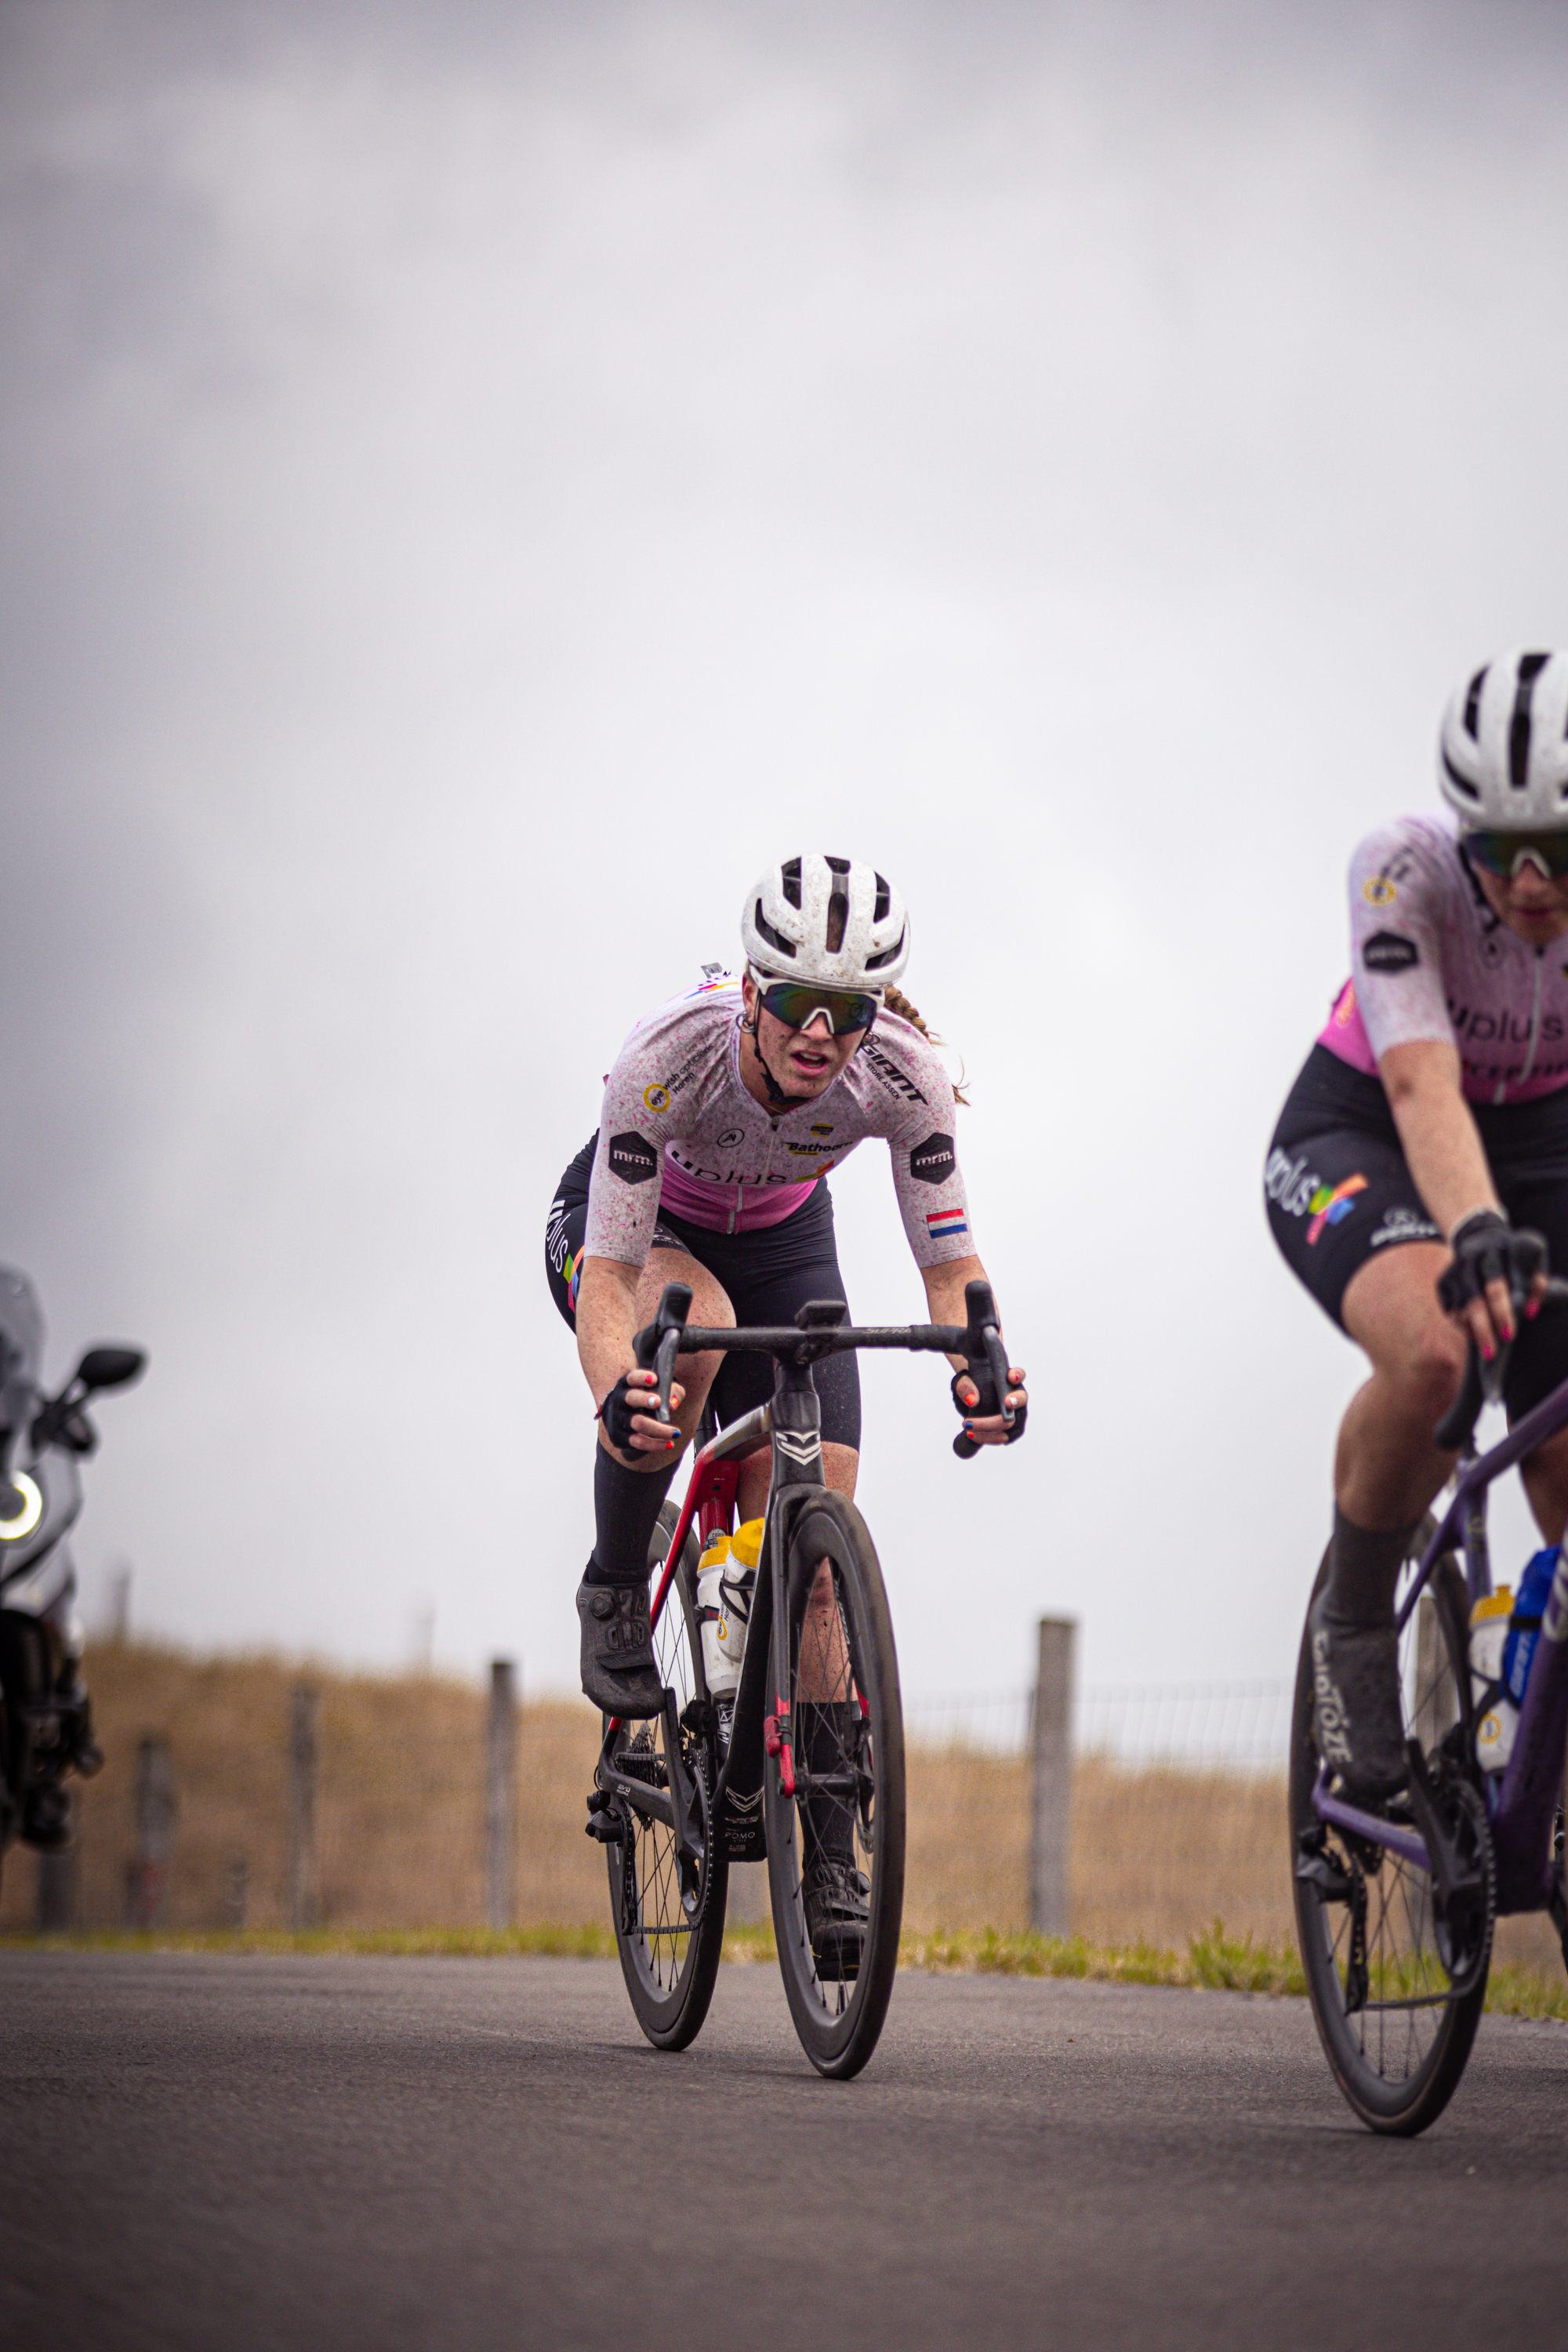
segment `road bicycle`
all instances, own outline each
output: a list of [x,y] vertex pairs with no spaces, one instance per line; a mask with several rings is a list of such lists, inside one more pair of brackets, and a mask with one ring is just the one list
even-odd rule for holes
[[[700,2029],[714,1990],[722,1940],[730,1862],[766,1858],[778,1958],[793,2021],[810,2062],[826,2077],[852,2077],[871,2057],[887,2012],[897,1960],[904,1882],[905,1796],[902,1716],[892,1622],[872,1538],[854,1503],[823,1484],[819,1403],[811,1369],[824,1356],[858,1349],[893,1349],[961,1355],[1005,1398],[1010,1381],[989,1285],[966,1286],[966,1326],[850,1327],[842,1301],[807,1302],[791,1327],[716,1329],[688,1327],[690,1289],[667,1286],[656,1321],[637,1336],[637,1363],[658,1374],[660,1417],[667,1418],[677,1355],[738,1349],[774,1357],[773,1401],[711,1435],[702,1432],[683,1504],[665,1503],[650,1549],[650,1619],[665,1694],[662,1714],[641,1721],[606,1717],[586,1827],[606,1847],[612,1916],[625,1980],[642,2031],[659,2050],[686,2048]],[[732,1717],[726,1721],[708,1688],[698,1617],[699,1547],[732,1526],[740,1459],[769,1443],[771,1473],[763,1540]],[[808,1880],[825,1860],[848,1870],[865,1907],[862,1924],[807,1925]],[[954,1451],[973,1455],[974,1442],[961,1435]]]
[[[1483,1404],[1499,1400],[1508,1349],[1485,1367],[1472,1342],[1461,1390],[1435,1433],[1437,1445],[1459,1454],[1447,1506],[1417,1530],[1395,1595],[1409,1779],[1407,1791],[1376,1814],[1337,1793],[1316,1748],[1309,1635],[1303,1634],[1293,1705],[1289,1796],[1296,1922],[1313,2017],[1333,2074],[1353,2111],[1375,2132],[1411,2136],[1431,2125],[1458,2088],[1481,2015],[1497,1916],[1548,1911],[1568,1954],[1561,1803],[1568,1729],[1568,1560],[1558,1557],[1506,1769],[1482,1770],[1476,1735],[1490,1699],[1474,1690],[1468,1648],[1471,1610],[1492,1592],[1487,1527],[1488,1492],[1496,1479],[1568,1423],[1568,1380],[1552,1391],[1486,1454],[1478,1455],[1473,1432]],[[1568,1283],[1551,1282],[1542,1307],[1568,1305]]]

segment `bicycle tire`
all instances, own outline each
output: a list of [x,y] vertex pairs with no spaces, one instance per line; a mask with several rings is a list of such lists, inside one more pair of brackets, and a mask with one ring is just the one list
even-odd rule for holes
[[[1314,2021],[1333,2076],[1352,2111],[1375,2133],[1409,2137],[1422,2132],[1443,2112],[1462,2076],[1484,2006],[1489,1952],[1468,1989],[1456,1992],[1439,1950],[1426,1874],[1386,1849],[1372,1849],[1320,1822],[1310,1801],[1320,1768],[1313,1725],[1311,1665],[1305,1632],[1299,1658],[1292,1717],[1289,1788],[1290,1850],[1298,1938]],[[1471,1779],[1462,1727],[1468,1717],[1468,1612],[1465,1582],[1452,1554],[1438,1559],[1427,1589],[1436,1615],[1436,1640],[1421,1659],[1420,1610],[1413,1613],[1400,1643],[1405,1729],[1417,1735],[1429,1763],[1449,1775]],[[1410,1559],[1418,1560],[1433,1531],[1429,1518],[1413,1539]],[[1467,1786],[1466,1804],[1485,1808],[1477,1790]],[[1326,1553],[1312,1591],[1321,1590],[1329,1565]],[[1363,1912],[1358,1955],[1355,1925],[1358,1904]],[[1322,1863],[1317,1875],[1304,1875],[1302,1864]]]
[[[895,1643],[881,1571],[865,1521],[848,1498],[824,1491],[802,1509],[791,1532],[786,1580],[790,1721],[795,1731],[796,1794],[786,1797],[777,1762],[768,1761],[763,1784],[770,1894],[780,1965],[792,2017],[805,2053],[820,2074],[837,2080],[854,2076],[870,2059],[885,2021],[898,1960],[905,1868],[905,1787],[903,1731]],[[866,1932],[853,1968],[844,1968],[845,1953],[815,1955],[806,1925],[803,1871],[824,1848],[825,1807],[839,1806],[837,1832],[847,1830],[854,1866],[868,1880]],[[811,1763],[803,1752],[803,1708],[814,1709],[834,1752]],[[819,1563],[827,1561],[833,1596],[821,1619],[808,1622]],[[810,1793],[816,1778],[835,1779],[854,1787],[854,1799]],[[843,1635],[843,1669],[823,1667],[835,1624]],[[827,1694],[821,1687],[825,1670],[832,1675]]]
[[[705,1706],[706,1691],[694,1603],[698,1555],[696,1538],[689,1534],[653,1643],[661,1677],[675,1692],[682,1717],[682,1759],[697,1780],[705,1855],[695,1889],[682,1890],[672,1831],[637,1814],[631,1835],[606,1845],[611,1913],[623,1974],[637,2021],[652,2046],[674,2052],[690,2045],[706,2018],[715,1986],[723,1939],[728,1870],[708,1802],[716,1778],[710,1713]],[[620,1724],[612,1754],[623,1769],[634,1769],[642,1759],[651,1778],[665,1774],[663,1720],[655,1718]],[[678,1515],[673,1502],[664,1504],[649,1549],[650,1582],[658,1582]]]

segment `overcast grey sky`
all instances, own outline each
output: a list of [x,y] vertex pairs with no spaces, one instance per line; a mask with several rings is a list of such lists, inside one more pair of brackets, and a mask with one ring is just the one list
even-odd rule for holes
[[[960,1466],[943,1379],[928,1364],[870,1363],[862,1500],[885,1557],[910,1693],[1021,1685],[1037,1612],[1078,1614],[1093,1681],[1288,1672],[1327,1514],[1331,1433],[1357,1361],[1273,1256],[1258,1179],[1271,1119],[1345,967],[1344,861],[1373,821],[1431,803],[1437,710],[1467,664],[1512,642],[1564,642],[1564,17],[1557,5],[774,5],[384,6],[3,0],[0,9],[0,641],[6,846],[0,871],[6,1204],[0,1249],[41,1286],[55,1375],[93,1338],[147,1344],[145,1385],[106,1403],[79,1548],[90,1608],[124,1553],[143,1631],[397,1664],[430,1603],[439,1659],[467,1672],[509,1650],[532,1688],[574,1679],[573,1590],[591,1536],[589,1399],[541,1278],[541,1220],[625,1029],[733,943],[741,893],[762,863],[805,843],[877,856],[912,903],[911,993],[963,1061],[973,1098],[960,1132],[977,1235],[1037,1402],[1025,1447]],[[854,1309],[900,1320],[923,1311],[879,1148],[834,1180]]]

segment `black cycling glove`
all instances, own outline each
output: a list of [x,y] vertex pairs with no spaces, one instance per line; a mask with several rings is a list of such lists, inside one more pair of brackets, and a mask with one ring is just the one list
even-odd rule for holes
[[[976,1364],[952,1375],[950,1386],[954,1404],[962,1419],[966,1421],[998,1415],[1001,1410],[1001,1402],[988,1367]],[[1027,1402],[1015,1407],[1013,1423],[1005,1436],[1005,1444],[1012,1444],[1023,1434],[1026,1419]],[[960,1381],[970,1381],[979,1392],[973,1405],[965,1405],[959,1395]]]
[[628,1388],[631,1373],[623,1373],[605,1397],[595,1417],[604,1422],[613,1447],[633,1466],[642,1466],[651,1458],[648,1453],[631,1445],[633,1412],[649,1414],[658,1419],[658,1394],[657,1389],[640,1386],[635,1391]]
[[1507,1284],[1515,1307],[1522,1307],[1535,1276],[1547,1270],[1548,1254],[1545,1238],[1531,1229],[1513,1229],[1500,1212],[1482,1208],[1466,1217],[1452,1236],[1453,1261],[1436,1281],[1438,1301],[1450,1315],[1482,1295],[1488,1283],[1500,1279]]

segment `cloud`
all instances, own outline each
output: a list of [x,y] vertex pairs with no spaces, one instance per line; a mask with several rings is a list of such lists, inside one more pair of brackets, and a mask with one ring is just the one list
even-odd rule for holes
[[[1026,1449],[961,1473],[929,1366],[869,1372],[866,1501],[889,1560],[910,1686],[1021,1681],[1037,1608],[1081,1612],[1090,1677],[1284,1670],[1326,1505],[1329,1439],[1352,1361],[1269,1255],[1256,1180],[1272,1114],[1342,969],[1342,866],[1360,830],[1430,795],[1430,736],[1451,675],[1493,644],[1562,636],[1561,324],[1543,260],[1564,196],[1553,10],[984,7],[395,9],[86,8],[51,0],[0,25],[4,762],[10,835],[0,896],[11,1223],[3,1251],[37,1276],[57,1349],[118,1331],[152,1346],[146,1386],[106,1405],[82,1556],[134,1551],[142,1617],[182,1636],[395,1656],[415,1594],[435,1592],[440,1655],[520,1650],[533,1681],[571,1678],[570,1589],[588,1539],[588,1399],[539,1280],[539,1223],[624,1029],[731,939],[744,879],[783,844],[821,838],[878,851],[916,908],[915,995],[962,1051],[976,1087],[963,1139],[981,1243],[1043,1404]],[[863,1312],[920,1311],[883,1176],[856,1162],[837,1188],[852,1296]]]

